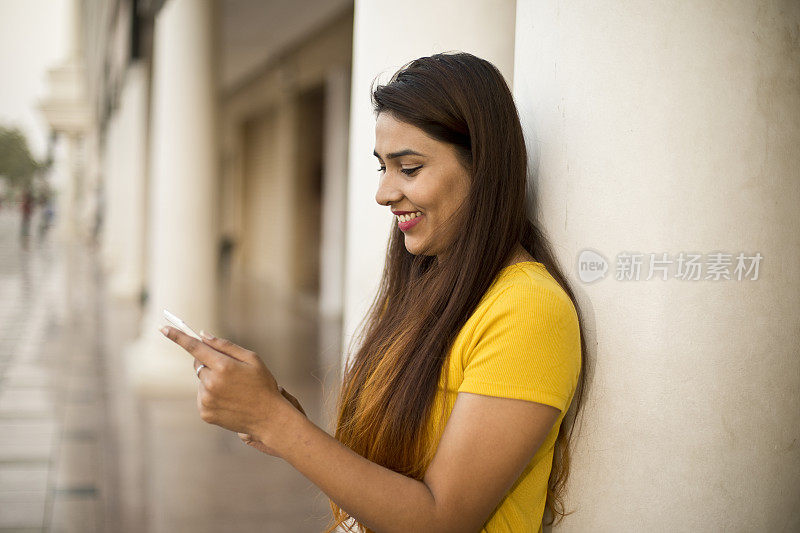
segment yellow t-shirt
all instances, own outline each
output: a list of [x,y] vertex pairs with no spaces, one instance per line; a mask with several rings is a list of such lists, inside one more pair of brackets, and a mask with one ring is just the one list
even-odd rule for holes
[[[483,526],[482,533],[504,533],[541,532],[548,479],[551,471],[555,441],[562,421],[574,394],[581,366],[580,338],[577,314],[570,298],[541,263],[527,261],[505,267],[498,275],[456,338],[442,372],[427,431],[436,447],[459,391],[493,396],[527,400],[554,406],[562,411],[544,442],[510,490]],[[447,393],[443,396],[445,369],[448,373]],[[441,401],[446,400],[443,418]]]

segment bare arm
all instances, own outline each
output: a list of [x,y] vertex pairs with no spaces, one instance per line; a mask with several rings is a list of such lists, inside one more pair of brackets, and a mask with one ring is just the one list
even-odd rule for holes
[[[344,445],[300,413],[295,408],[286,409],[282,434],[288,437],[282,443],[269,445],[277,455],[285,460],[312,482],[349,514],[371,529],[378,532],[407,531],[434,531],[431,521],[434,515],[435,502],[431,493],[425,483],[403,475],[368,460]],[[271,438],[255,435],[260,441]],[[274,425],[267,433],[274,433]]]
[[262,451],[283,458],[315,484],[343,509],[360,522],[376,531],[452,532],[477,531],[501,501],[546,437],[561,412],[555,407],[531,401],[496,397],[460,391],[423,482],[400,474],[366,459],[348,448],[314,424],[283,395],[274,377],[257,354],[223,339],[208,338],[206,344],[168,326],[163,331],[208,368],[199,372],[198,407],[203,421],[258,439]]
[[478,531],[521,473],[541,444],[560,413],[555,407],[527,401],[487,396],[461,392],[458,397],[433,460],[423,482],[412,479],[368,460],[348,448],[287,404],[282,415],[281,438],[276,438],[275,424],[256,436],[266,441],[275,452],[316,485],[343,509],[361,523],[378,532],[409,531],[421,532]]

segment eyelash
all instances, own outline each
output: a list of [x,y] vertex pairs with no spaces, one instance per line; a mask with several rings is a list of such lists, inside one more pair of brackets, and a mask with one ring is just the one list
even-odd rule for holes
[[[410,176],[418,170],[422,168],[423,165],[420,165],[420,166],[408,169],[401,169],[401,173],[402,172]],[[385,171],[385,166],[382,166],[378,169],[377,170],[378,172]]]

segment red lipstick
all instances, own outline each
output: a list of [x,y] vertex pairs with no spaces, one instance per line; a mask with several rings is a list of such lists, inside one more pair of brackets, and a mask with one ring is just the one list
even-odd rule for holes
[[425,215],[419,215],[413,219],[406,222],[398,221],[398,226],[401,231],[407,231],[416,225]]

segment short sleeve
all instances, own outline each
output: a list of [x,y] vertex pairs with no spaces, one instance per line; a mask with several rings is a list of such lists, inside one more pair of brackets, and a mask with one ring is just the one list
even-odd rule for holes
[[571,301],[566,293],[540,286],[516,285],[504,290],[492,303],[477,325],[469,351],[465,354],[464,379],[457,391],[533,401],[553,406],[563,411],[568,408],[577,383],[581,365],[580,337],[577,314]]

